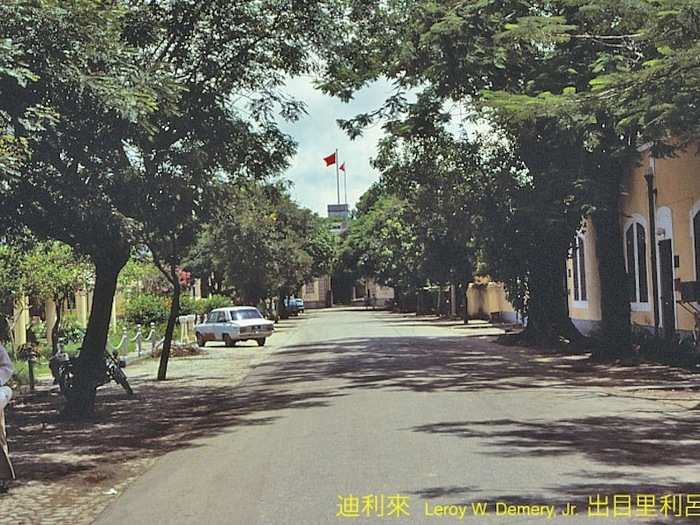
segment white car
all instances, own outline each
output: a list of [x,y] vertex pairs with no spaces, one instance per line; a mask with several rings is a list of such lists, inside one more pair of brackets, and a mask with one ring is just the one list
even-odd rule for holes
[[266,338],[272,335],[274,328],[274,323],[264,318],[258,309],[254,307],[246,306],[242,307],[228,307],[215,309],[210,312],[205,322],[195,325],[195,332],[198,346],[204,347],[207,341],[223,341],[226,346],[234,346],[237,341],[255,340],[259,346],[265,346]]

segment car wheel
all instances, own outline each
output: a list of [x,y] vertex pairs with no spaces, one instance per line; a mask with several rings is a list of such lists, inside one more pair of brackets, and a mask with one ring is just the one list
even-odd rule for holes
[[229,335],[230,334],[224,334],[223,339],[224,342],[226,347],[231,347],[235,346],[236,342],[234,339],[233,341]]
[[202,348],[205,347],[206,342],[203,337],[202,334],[198,333],[197,332],[196,337],[197,345]]
[[257,344],[261,347],[265,345],[266,339],[267,338],[258,338],[259,339],[256,339]]

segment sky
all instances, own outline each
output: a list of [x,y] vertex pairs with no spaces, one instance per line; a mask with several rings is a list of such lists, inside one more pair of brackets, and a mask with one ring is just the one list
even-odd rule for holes
[[[310,78],[295,78],[287,82],[287,92],[292,96],[301,100],[306,104],[307,114],[294,123],[286,123],[281,126],[282,130],[292,136],[298,145],[297,155],[292,159],[291,164],[284,177],[293,183],[292,196],[299,204],[325,217],[327,204],[337,203],[336,186],[336,172],[334,166],[326,167],[322,159],[338,149],[340,163],[345,162],[347,169],[347,199],[351,209],[360,197],[380,175],[370,167],[370,160],[375,155],[377,143],[384,134],[379,124],[365,130],[362,136],[352,140],[337,126],[336,119],[347,119],[364,112],[379,108],[391,91],[389,82],[378,82],[356,94],[354,100],[347,104],[335,98],[327,96],[314,89]],[[343,175],[340,171],[341,203],[344,199]]]

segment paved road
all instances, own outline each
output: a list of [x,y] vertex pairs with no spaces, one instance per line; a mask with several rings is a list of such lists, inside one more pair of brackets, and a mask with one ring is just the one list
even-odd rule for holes
[[[627,494],[632,498],[632,513],[638,512],[637,495],[700,492],[700,470],[695,467],[700,451],[700,422],[693,398],[664,397],[646,389],[678,380],[665,369],[599,369],[576,357],[561,357],[495,345],[486,338],[466,337],[467,331],[438,327],[390,313],[332,310],[315,313],[292,337],[289,346],[279,349],[230,395],[247,399],[238,425],[165,456],[100,516],[98,524],[263,524],[420,523],[459,523],[460,506],[449,509],[458,516],[439,517],[436,505],[489,502],[488,515],[475,518],[470,508],[463,517],[466,523],[639,523],[641,518],[613,517],[612,494],[619,494],[617,510],[625,514]],[[497,501],[543,511],[555,504],[556,517],[495,515]],[[384,516],[378,508],[365,508],[370,517],[337,517],[342,495],[347,515],[353,512],[351,495],[357,496],[361,516],[366,496],[376,495],[379,508],[384,495]],[[610,519],[587,517],[588,496],[609,497]],[[580,513],[567,519],[559,514],[568,502],[576,504]],[[385,516],[403,510],[407,501],[410,517]]]

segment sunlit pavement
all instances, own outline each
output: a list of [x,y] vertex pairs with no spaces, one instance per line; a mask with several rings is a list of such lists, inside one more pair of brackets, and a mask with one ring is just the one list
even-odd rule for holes
[[[252,524],[419,523],[469,522],[474,523],[618,523],[665,522],[662,496],[679,493],[680,513],[692,511],[692,493],[700,493],[700,420],[694,391],[670,392],[671,386],[692,384],[692,377],[663,367],[612,368],[590,365],[584,356],[563,356],[497,345],[477,331],[463,331],[385,312],[334,309],[318,312],[297,330],[291,346],[277,348],[231,395],[249,401],[238,409],[235,423],[211,437],[200,437],[189,447],[166,454],[103,513],[97,524],[201,523]],[[475,517],[471,508],[471,502],[487,502],[488,515]],[[576,505],[577,513],[567,518],[561,514],[567,503]],[[521,515],[508,515],[506,504]],[[549,505],[555,514],[548,520]]]

